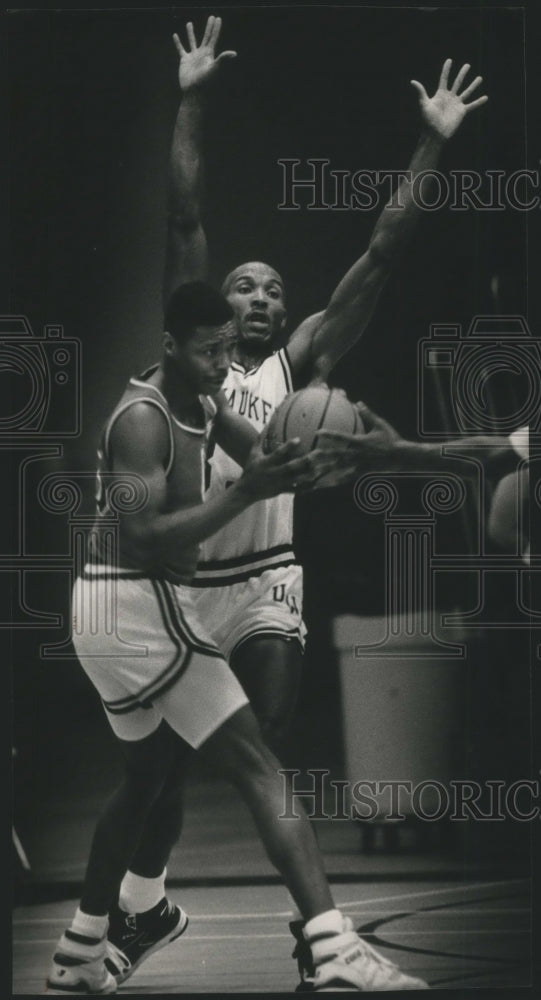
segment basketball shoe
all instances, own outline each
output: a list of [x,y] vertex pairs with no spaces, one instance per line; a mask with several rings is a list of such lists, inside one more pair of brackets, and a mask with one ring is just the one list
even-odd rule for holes
[[296,959],[300,980],[294,992],[304,992],[313,991],[313,984],[315,973],[315,967],[310,946],[303,933],[305,921],[299,919],[289,922],[289,928],[295,939],[296,943],[292,954],[292,958]]
[[83,995],[88,994],[113,994],[117,988],[117,982],[105,965],[107,940],[89,937],[76,933],[68,929],[61,937],[53,957],[51,969],[46,984],[46,992],[54,995],[69,994]]
[[121,984],[130,977],[144,960],[183,934],[189,923],[188,916],[180,907],[170,902],[165,897],[149,911],[131,915],[115,905],[109,915],[109,928],[105,963],[108,970],[115,978],[117,984]]
[[342,916],[342,932],[326,935],[321,934],[308,939],[315,967],[315,974],[312,987],[313,991],[339,992],[344,991],[364,991],[368,992],[413,990],[428,989],[428,985],[425,981],[402,973],[398,967],[380,954],[354,931],[351,919]]

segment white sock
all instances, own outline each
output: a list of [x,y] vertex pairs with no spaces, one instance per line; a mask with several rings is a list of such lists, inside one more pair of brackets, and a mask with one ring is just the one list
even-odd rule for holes
[[303,917],[297,905],[290,892],[288,890],[287,894],[289,907],[291,911],[291,921],[303,921]]
[[151,909],[165,897],[165,886],[166,868],[157,878],[148,878],[137,875],[128,870],[121,883],[119,899],[119,904],[122,910],[129,913],[141,913]]
[[97,916],[84,913],[79,907],[77,909],[71,925],[70,930],[78,934],[91,938],[96,938],[100,940],[105,936],[108,926],[108,915]]
[[307,940],[320,935],[342,934],[344,925],[342,913],[337,909],[326,911],[307,921],[303,930],[304,935]]

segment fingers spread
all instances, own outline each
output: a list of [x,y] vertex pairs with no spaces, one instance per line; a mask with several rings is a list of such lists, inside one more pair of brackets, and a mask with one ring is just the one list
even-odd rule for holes
[[458,73],[456,78],[451,88],[450,88],[452,93],[457,94],[458,90],[470,68],[470,64],[465,63],[461,68]]
[[482,76],[477,76],[459,96],[463,100],[469,96],[482,82]]
[[197,44],[194,31],[193,24],[192,22],[188,22],[186,27],[188,38],[189,43],[190,51],[192,51],[197,48]]
[[212,36],[216,18],[212,15],[208,17],[204,33],[201,44],[203,46],[211,43]]
[[484,95],[469,104],[465,105],[465,110],[468,112],[475,108],[480,106],[484,104],[489,100],[488,96]]
[[438,85],[438,89],[446,89],[447,87],[450,70],[452,66],[452,59],[446,59],[443,65]]
[[186,51],[183,46],[178,35],[179,34],[174,33],[172,37],[176,48],[179,55],[186,55]]
[[422,99],[429,100],[428,95],[424,87],[420,82],[415,80],[411,80],[410,82],[413,87],[417,90],[419,94]]

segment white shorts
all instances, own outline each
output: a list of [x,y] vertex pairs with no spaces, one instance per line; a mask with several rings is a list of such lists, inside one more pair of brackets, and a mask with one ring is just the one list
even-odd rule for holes
[[198,616],[228,660],[241,643],[256,635],[274,635],[286,640],[297,640],[303,649],[307,631],[302,618],[303,578],[302,566],[294,565],[267,570],[246,580],[226,586],[208,586],[192,589]]
[[151,734],[164,720],[193,747],[197,748],[248,700],[242,688],[219,650],[202,625],[193,605],[191,589],[144,577],[140,574],[89,565],[75,583],[72,608],[73,644],[82,666],[99,693],[112,729],[119,738],[130,741],[139,740]]

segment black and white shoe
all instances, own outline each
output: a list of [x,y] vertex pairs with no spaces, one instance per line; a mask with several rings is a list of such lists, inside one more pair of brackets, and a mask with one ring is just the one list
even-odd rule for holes
[[115,905],[109,915],[109,925],[105,965],[115,978],[118,985],[126,981],[147,958],[183,934],[189,923],[187,914],[178,906],[164,898],[151,909],[142,913],[130,914]]
[[46,992],[55,995],[66,995],[108,994],[116,992],[117,984],[116,980],[106,966],[107,943],[105,938],[99,939],[76,933],[70,929],[64,932],[57,944],[46,984]]
[[304,936],[303,931],[305,922],[299,919],[289,922],[289,928],[295,939],[295,946],[292,954],[292,958],[296,959],[300,981],[294,992],[311,992],[314,988],[315,967],[310,946]]

